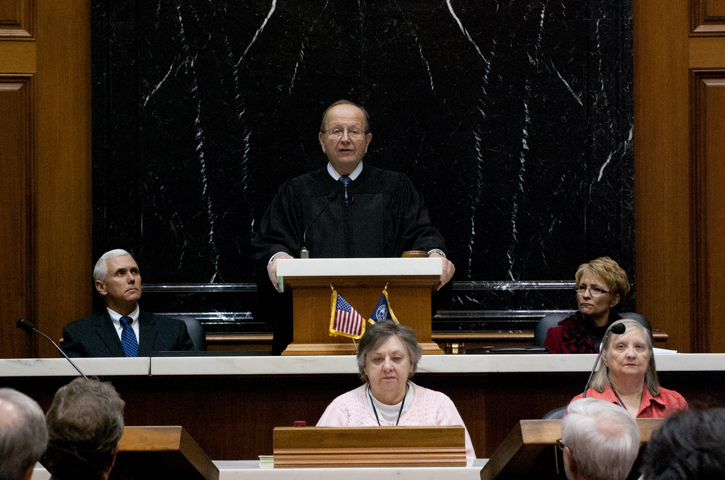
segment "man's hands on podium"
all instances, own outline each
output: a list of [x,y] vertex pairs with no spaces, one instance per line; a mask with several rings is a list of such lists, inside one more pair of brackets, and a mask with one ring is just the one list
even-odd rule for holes
[[276,263],[278,259],[293,259],[294,257],[290,255],[285,252],[280,252],[274,256],[272,260],[268,264],[267,269],[269,277],[275,289],[278,290],[277,276],[276,273],[277,267]]
[[436,291],[440,290],[445,284],[449,282],[453,275],[455,271],[455,267],[453,263],[449,261],[446,257],[436,252],[429,253],[429,258],[442,258],[442,266],[443,270],[439,282],[436,286]]

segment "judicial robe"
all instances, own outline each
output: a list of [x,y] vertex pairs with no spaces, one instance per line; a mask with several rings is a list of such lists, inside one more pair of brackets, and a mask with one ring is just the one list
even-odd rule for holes
[[289,299],[283,300],[272,295],[273,289],[266,270],[270,258],[277,252],[285,252],[297,258],[303,246],[309,249],[309,258],[367,258],[400,257],[404,251],[440,249],[446,251],[445,241],[439,231],[432,225],[423,199],[406,175],[381,169],[365,164],[359,177],[349,185],[347,202],[342,183],[333,179],[325,167],[290,180],[281,186],[263,217],[257,234],[253,242],[253,259],[256,271],[259,295],[254,317],[275,324],[275,354],[291,341],[291,310]]
[[349,185],[347,203],[344,197],[344,186],[330,176],[326,167],[290,180],[281,186],[261,222],[258,234],[253,243],[255,263],[265,269],[270,257],[278,252],[285,252],[297,258],[303,245],[310,251],[310,258],[365,258],[398,257],[406,250],[446,249],[444,239],[437,229],[432,226],[422,197],[404,174],[383,170],[366,164],[358,178]]

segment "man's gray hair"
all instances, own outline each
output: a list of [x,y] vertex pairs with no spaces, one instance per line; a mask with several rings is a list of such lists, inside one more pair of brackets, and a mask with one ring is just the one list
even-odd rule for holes
[[109,251],[105,253],[100,257],[96,263],[94,268],[93,275],[94,281],[98,280],[105,281],[107,276],[108,271],[107,266],[107,260],[114,257],[126,255],[131,256],[131,254],[126,251],[122,249],[115,249]]
[[413,366],[409,374],[410,379],[415,372],[422,355],[422,349],[418,343],[413,330],[409,327],[398,324],[391,320],[382,320],[367,328],[362,337],[358,346],[357,359],[360,377],[363,382],[367,382],[368,378],[364,371],[366,364],[366,355],[380,347],[388,339],[393,336],[397,336],[406,348],[410,360]]
[[98,480],[111,468],[116,447],[121,438],[124,426],[123,411],[125,403],[111,384],[94,379],[78,378],[59,389],[47,414],[49,441],[42,463],[53,476],[61,480]]
[[640,431],[635,419],[626,409],[603,400],[588,398],[576,400],[570,404],[561,425],[562,433],[562,443],[571,450],[578,472],[588,480],[623,480],[627,478],[638,455],[640,444]]
[[48,436],[45,418],[42,410],[36,402],[25,394],[9,388],[1,388],[0,393],[0,480],[16,480],[21,478],[41,457],[46,448]]

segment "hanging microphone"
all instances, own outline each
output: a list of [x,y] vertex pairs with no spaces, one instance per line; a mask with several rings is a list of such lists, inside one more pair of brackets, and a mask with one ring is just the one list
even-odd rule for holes
[[309,251],[306,247],[306,235],[307,231],[316,221],[326,209],[330,204],[333,201],[337,198],[337,194],[333,192],[327,196],[327,204],[323,208],[313,220],[305,229],[303,233],[303,238],[302,247],[300,251],[300,258],[305,259],[309,258]]
[[27,332],[31,333],[36,332],[49,340],[58,350],[62,354],[64,358],[68,360],[75,369],[85,378],[87,378],[85,375],[63,351],[52,339],[42,332],[36,329],[33,323],[23,318],[22,318],[17,321],[16,326],[21,329]]
[[586,398],[586,393],[588,389],[594,373],[597,367],[602,355],[603,351],[603,347],[605,343],[608,338],[612,333],[620,335],[626,331],[626,328],[624,324],[617,324],[612,327],[603,338],[599,348],[599,352],[594,365],[584,389],[583,398]]

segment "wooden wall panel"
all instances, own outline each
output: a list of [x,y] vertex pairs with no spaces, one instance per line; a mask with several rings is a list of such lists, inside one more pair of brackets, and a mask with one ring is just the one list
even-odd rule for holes
[[28,261],[32,258],[29,240],[32,226],[31,219],[32,196],[31,191],[32,168],[34,157],[34,126],[33,85],[32,76],[0,75],[0,173],[0,226],[0,243],[3,252],[0,258],[0,288],[0,337],[4,339],[3,358],[33,356],[32,344],[25,333],[15,327],[16,320],[29,314],[32,307],[30,300],[32,286],[28,279],[32,268]]
[[690,16],[691,30],[693,35],[720,35],[725,33],[725,0],[690,0]]
[[725,250],[722,245],[725,234],[725,118],[722,114],[725,109],[725,69],[719,70],[693,70],[691,77],[692,101],[692,142],[691,163],[693,171],[692,185],[693,209],[692,237],[695,252],[693,274],[693,328],[697,342],[696,347],[697,351],[725,352],[725,322],[721,321],[725,314],[725,299],[718,286],[725,283]]
[[688,32],[688,3],[683,0],[663,0],[656,2],[645,0],[634,0],[634,92],[635,204],[637,311],[645,316],[653,326],[669,333],[668,348],[690,352],[690,308],[689,147]]
[[54,338],[59,338],[64,324],[90,313],[91,226],[90,0],[76,0],[69,2],[39,2],[36,6],[33,0],[1,0],[0,5],[0,182],[1,213],[0,218],[0,249],[2,253],[0,285],[4,294],[0,302],[0,335],[7,340],[0,343],[0,358],[59,356],[55,348],[43,339],[15,329],[17,318],[24,317]]
[[3,0],[0,3],[0,38],[4,37],[17,38],[31,38],[34,34],[34,0]]
[[[75,0],[71,2],[43,2],[37,13],[37,106],[39,110],[37,125],[36,226],[34,241],[36,253],[36,326],[55,339],[60,338],[63,325],[91,313],[91,255],[91,85],[90,62],[90,0]],[[47,341],[39,343],[39,355],[43,357],[59,355]]]

